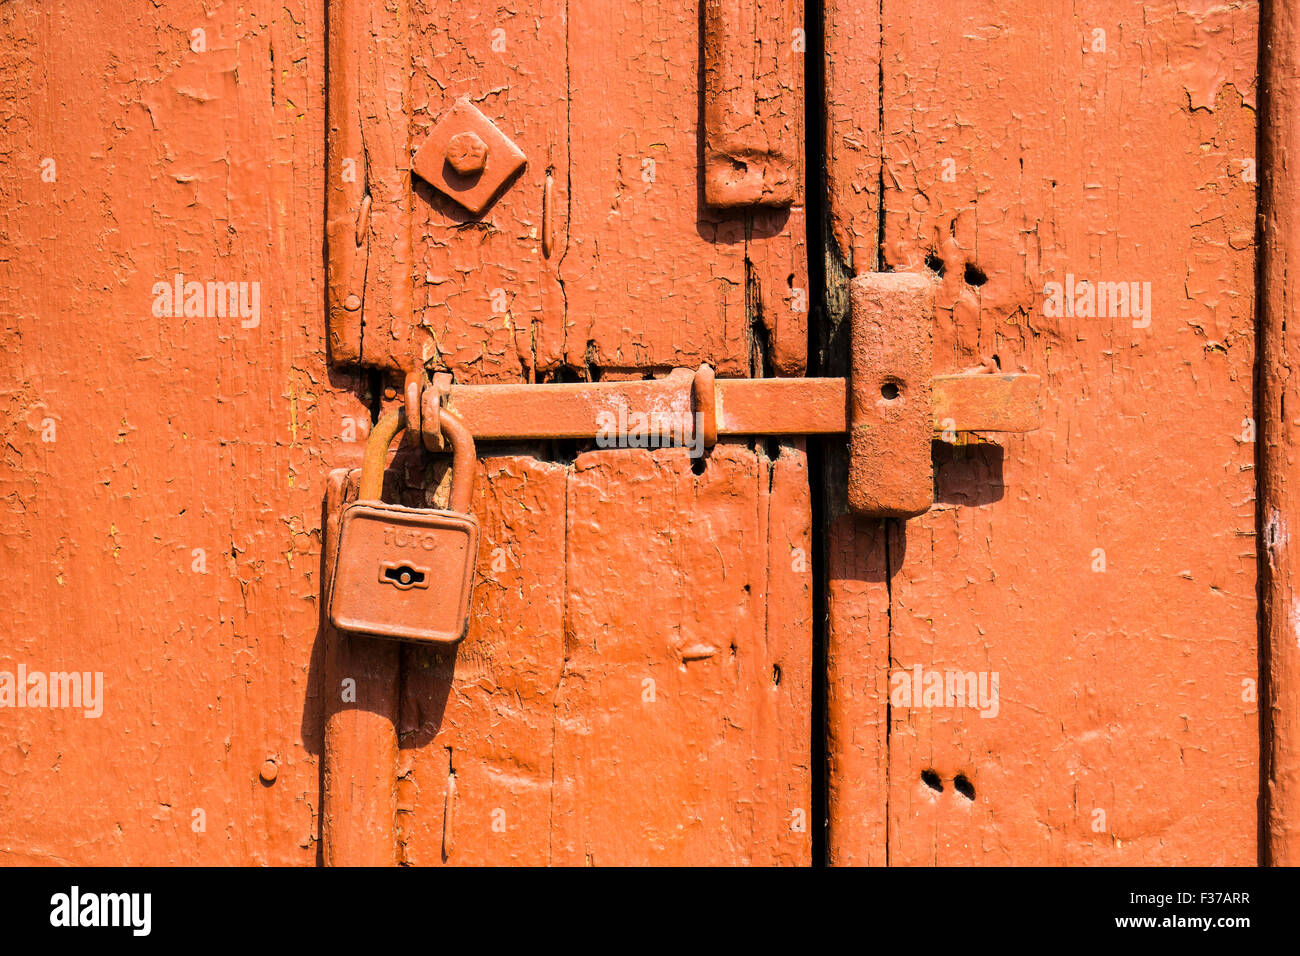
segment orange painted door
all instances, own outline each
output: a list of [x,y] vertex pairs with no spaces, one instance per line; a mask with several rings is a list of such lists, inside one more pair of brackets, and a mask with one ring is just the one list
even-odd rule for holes
[[[703,203],[696,107],[701,95],[701,21],[693,4],[611,4],[580,11],[542,0],[510,10],[488,3],[359,5],[365,36],[352,51],[326,46],[343,3],[161,4],[141,8],[55,0],[0,8],[5,147],[3,170],[5,429],[1,671],[81,672],[102,677],[101,714],[50,705],[0,710],[4,863],[315,863],[346,841],[392,835],[379,863],[809,863],[811,854],[811,497],[803,438],[723,443],[699,461],[682,448],[605,450],[572,442],[481,446],[473,506],[483,527],[470,634],[454,653],[389,644],[363,651],[369,669],[338,673],[336,636],[322,622],[322,565],[331,471],[358,466],[369,423],[394,401],[401,363],[453,372],[457,383],[589,381],[647,377],[709,361],[724,376],[803,374],[808,334],[803,205],[716,210]],[[462,96],[520,147],[528,163],[484,213],[472,216],[410,172],[410,154]],[[792,139],[793,183],[802,184],[802,51],[787,30],[766,34],[760,83],[776,87],[767,121]],[[321,241],[342,214],[363,248],[354,339],[326,336],[332,284]],[[331,55],[355,59],[372,87],[357,151],[331,163]],[[438,501],[440,468],[405,450],[392,471],[408,501]],[[365,749],[380,761],[343,780],[331,770],[330,753]],[[331,791],[374,813],[331,818],[321,805]],[[356,182],[366,191],[366,218],[336,201]],[[218,314],[208,287],[233,282],[236,298]],[[799,4],[773,6],[774,22],[802,24]],[[406,203],[410,237],[393,232]]]
[[[810,859],[811,531],[807,461],[801,439],[781,442],[726,443],[697,461],[683,449],[602,449],[570,441],[523,449],[482,446],[476,503],[484,534],[471,630],[454,657],[410,646],[402,655],[397,846],[401,862],[416,864],[808,863]],[[496,3],[414,4],[410,8],[412,150],[458,98],[465,97],[519,146],[528,166],[478,218],[417,179],[414,204],[415,344],[460,383],[590,381],[648,377],[707,361],[728,376],[803,373],[807,330],[797,293],[807,289],[802,209],[715,211],[702,204],[695,108],[701,97],[701,22],[696,8],[662,3],[575,8],[542,2],[505,15]],[[791,38],[767,35],[765,49],[792,84],[801,82]],[[800,135],[801,85],[784,91],[784,123]]]
[[[1259,740],[1253,403],[1254,99],[1258,10],[1254,3],[927,3],[798,3],[628,4],[249,1],[237,9],[176,0],[128,9],[76,0],[0,4],[0,275],[4,376],[0,675],[57,675],[42,697],[0,707],[0,864],[811,864],[832,864],[1253,863],[1258,855]],[[847,516],[843,439],[724,439],[700,460],[681,449],[596,448],[592,442],[480,443],[473,509],[482,527],[469,634],[454,652],[340,636],[325,624],[323,571],[337,506],[373,421],[401,403],[402,369],[452,372],[457,384],[589,382],[647,378],[709,362],[723,378],[846,374],[847,282],[862,272],[928,273],[937,285],[936,373],[989,365],[1043,376],[1044,425],[1026,436],[935,435],[935,508],[907,522]],[[477,214],[411,172],[412,156],[461,99],[519,147],[527,162]],[[710,101],[753,103],[751,120],[786,170],[705,136]],[[446,500],[444,465],[407,444],[390,468],[390,493],[414,505]],[[706,183],[754,168],[762,204],[721,205]],[[743,28],[709,33],[724,12]]]
[[1004,371],[1034,371],[1044,376],[1044,427],[1024,436],[935,442],[935,506],[917,520],[877,522],[837,516],[830,496],[828,676],[829,856],[839,864],[1254,864],[1258,857],[1259,731],[1253,404],[1256,4],[985,2],[859,5],[831,0],[826,21],[831,304],[846,274],[881,269],[930,273],[938,284],[935,372],[994,362]]

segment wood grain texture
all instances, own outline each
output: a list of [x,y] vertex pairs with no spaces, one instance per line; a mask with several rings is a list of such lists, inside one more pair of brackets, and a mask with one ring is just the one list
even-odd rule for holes
[[328,0],[328,126],[326,183],[327,315],[331,361],[338,365],[364,364],[408,369],[426,346],[412,324],[412,202],[409,163],[410,102],[408,0],[386,0],[381,5],[359,0]]
[[[870,773],[883,759],[877,698],[832,692],[832,858],[900,863],[1252,863],[1257,851],[1258,750],[1254,447],[1246,427],[1252,414],[1254,194],[1238,160],[1253,157],[1256,5],[1097,4],[1063,18],[1054,4],[950,4],[923,18],[901,0],[881,8],[883,267],[941,274],[935,342],[935,372],[955,371],[997,354],[1003,370],[1040,372],[1046,398],[1043,428],[1022,437],[935,447],[937,508],[921,518],[888,527],[890,559],[882,593],[848,563],[832,585],[830,660],[864,687],[881,687],[881,667],[1000,674],[1000,710],[988,720],[971,708],[889,707],[886,847],[879,786],[843,774]],[[1151,282],[1151,314],[1060,315],[1044,309],[1049,284],[1069,277],[1099,282]],[[832,189],[840,245],[860,256],[874,221],[869,190]],[[836,88],[864,88],[875,65],[850,54],[850,36],[836,29],[826,39]],[[865,182],[860,149],[833,156],[832,182]],[[870,554],[883,547],[878,526],[858,526],[858,547]],[[831,91],[831,134],[856,121]]]
[[1265,584],[1262,604],[1266,660],[1268,750],[1266,754],[1266,859],[1274,865],[1300,865],[1300,613],[1296,560],[1290,548],[1290,530],[1300,525],[1297,483],[1300,435],[1294,410],[1300,407],[1300,326],[1290,316],[1297,295],[1296,236],[1300,173],[1296,168],[1297,140],[1296,102],[1300,94],[1300,24],[1296,11],[1277,1],[1263,4],[1261,81],[1260,276],[1260,506]]
[[888,862],[889,752],[889,571],[898,554],[887,553],[889,522],[843,514],[831,520],[827,534],[827,613],[828,625],[826,661],[827,857],[831,865],[883,866]]
[[807,474],[803,453],[790,448],[772,463],[738,445],[718,445],[702,475],[696,475],[682,450],[592,452],[568,467],[510,457],[485,460],[475,511],[498,553],[483,551],[469,637],[455,656],[410,647],[405,658],[399,812],[403,861],[413,864],[807,863],[809,856],[809,694],[811,585]]
[[798,138],[795,128],[801,113],[796,104],[801,92],[795,80],[803,23],[790,17],[799,13],[799,5],[788,0],[702,0],[703,63],[704,193],[707,204],[718,209],[757,206],[785,207],[795,202],[800,179],[795,173]]
[[879,253],[881,84],[880,79],[880,4],[859,3],[854,0],[823,0],[824,20],[826,124],[824,173],[833,247],[826,251],[843,266],[857,273],[876,271]]
[[[458,382],[526,381],[553,376],[564,368],[585,378],[603,371],[714,364],[721,375],[801,374],[806,364],[807,284],[803,208],[720,212],[704,208],[700,130],[701,30],[699,8],[652,4],[573,13],[550,1],[515,12],[473,2],[443,7],[418,1],[412,4],[413,118],[411,142],[417,148],[435,121],[461,96],[469,97],[527,156],[527,166],[481,216],[473,217],[424,182],[416,182],[416,325],[428,334],[413,341],[424,363],[453,371]],[[793,183],[802,183],[803,54],[792,37],[776,38],[773,25],[754,99],[764,125],[781,131]],[[802,23],[802,3],[788,1],[767,11],[765,23]]]
[[[403,861],[414,865],[494,863],[805,862],[809,859],[811,589],[808,484],[803,449],[786,449],[774,462],[740,444],[722,443],[698,476],[683,451],[585,451],[573,464],[486,453],[475,510],[484,527],[470,633],[456,657],[409,648],[404,656],[397,828]],[[728,375],[801,374],[805,368],[807,288],[802,209],[722,214],[703,210],[699,129],[700,11],[656,4],[578,12],[546,2],[515,14],[473,3],[444,7],[414,4],[415,142],[454,98],[467,95],[525,151],[529,164],[482,217],[473,221],[433,191],[417,186],[417,302],[436,349],[424,358],[455,373],[457,383],[540,381],[560,377],[640,378],[648,370],[713,362]],[[788,49],[800,80],[785,103],[802,97],[802,62]],[[785,118],[802,144],[801,110]]]
[[[466,97],[524,152],[527,165],[477,218],[421,180],[415,180],[416,321],[427,334],[419,358],[429,366],[452,370],[458,383],[531,381],[556,369],[564,360],[566,293],[558,270],[564,257],[569,205],[569,115],[565,57],[567,25],[563,3],[543,0],[513,9],[477,0],[450,5],[414,0],[411,11],[413,112],[411,142],[418,149],[436,123],[460,97]],[[548,251],[543,249],[544,232],[549,228],[556,239]]]
[[[0,862],[10,863],[152,864],[310,864],[317,859],[322,693],[317,639],[321,504],[327,471],[361,451],[339,438],[347,419],[369,419],[352,378],[325,374],[323,237],[323,19],[320,4],[262,4],[207,12],[198,2],[136,7],[62,2],[0,6],[0,95],[6,128],[0,202],[3,432],[8,465],[0,476],[0,549],[4,562],[0,667],[104,672],[104,716],[90,720],[70,710],[1,710]],[[260,282],[259,322],[248,328],[238,316],[155,316],[153,285],[180,272],[189,280]],[[269,757],[279,768],[272,786],[258,778]],[[205,52],[190,47],[195,29],[204,30]],[[54,160],[55,181],[40,178],[46,158]]]
[[[398,744],[397,730],[402,649],[399,644],[341,632],[331,625],[328,613],[322,613],[320,639],[323,645],[324,701],[324,730],[321,787],[321,862],[328,866],[393,866],[399,861],[396,832]],[[327,476],[322,541],[322,608],[329,609],[339,547],[343,506],[358,499],[361,469],[335,469]]]
[[[792,570],[791,553],[810,547],[804,453],[790,446],[773,462],[742,444],[718,451],[699,477],[682,453],[596,452],[575,465],[536,457],[545,448],[486,448],[475,507],[484,527],[475,627],[454,663],[425,651],[368,644],[369,663],[338,653],[321,624],[322,512],[330,470],[357,466],[375,399],[356,375],[327,370],[326,179],[325,5],[250,3],[237,10],[174,1],[133,11],[63,0],[0,6],[0,104],[6,129],[0,184],[4,471],[0,476],[3,627],[0,669],[102,671],[104,715],[90,719],[73,710],[0,707],[0,863],[258,864],[584,861],[808,859],[808,758],[809,574]],[[416,191],[418,358],[457,369],[458,380],[528,381],[587,351],[587,332],[568,328],[559,271],[569,240],[568,116],[578,117],[562,56],[569,27],[559,6],[505,17],[510,61],[488,61],[497,14],[478,20],[472,7],[417,8],[410,22],[412,139],[461,91],[525,146],[530,164],[482,223],[465,223]],[[758,328],[773,329],[768,365],[800,372],[801,318],[781,316],[802,241],[794,212],[781,234],[717,245],[694,231],[696,156],[692,124],[672,142],[688,192],[660,191],[673,223],[647,204],[638,224],[606,222],[609,179],[591,187],[584,221],[607,237],[641,235],[641,261],[609,279],[600,304],[602,361],[673,363],[706,353],[748,372]],[[257,284],[256,314],[155,311],[158,292],[179,273],[184,281]],[[646,534],[659,552],[708,565],[695,577],[679,567],[670,616],[650,620],[665,583],[645,568]],[[738,646],[717,660],[681,663],[674,625]],[[439,488],[442,465],[424,465],[407,448],[393,471],[410,487]],[[322,815],[361,814],[357,843],[319,845]],[[665,13],[676,57],[692,75],[696,22]],[[322,752],[368,763],[324,782],[342,800],[322,809]],[[608,130],[640,125],[642,104],[624,92],[617,115],[590,114]],[[401,327],[375,322],[364,345],[407,355]],[[640,674],[660,678],[661,717],[642,725]],[[614,56],[598,21],[583,24],[584,62]],[[657,90],[655,127],[675,128],[679,91]],[[622,658],[605,663],[598,617],[618,621]],[[548,170],[556,220],[550,257],[540,248]],[[657,295],[629,304],[648,281],[661,292],[680,281],[682,307]],[[495,287],[511,289],[519,321],[490,309]],[[679,795],[653,789],[661,767],[690,786]],[[397,268],[396,231],[368,239]],[[603,721],[637,746],[582,736]],[[647,251],[679,226],[688,231],[655,258]],[[616,545],[627,570],[598,563]],[[623,311],[651,332],[623,334]],[[342,697],[347,678],[358,680],[356,708]],[[385,104],[402,103],[401,91],[379,83]],[[503,808],[504,837],[490,829]]]

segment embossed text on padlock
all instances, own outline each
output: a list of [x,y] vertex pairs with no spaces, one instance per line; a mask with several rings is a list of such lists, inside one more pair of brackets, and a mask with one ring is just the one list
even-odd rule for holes
[[392,439],[407,426],[404,408],[383,417],[373,428],[365,452],[358,499],[344,510],[329,603],[329,620],[339,630],[416,642],[454,644],[465,635],[479,532],[477,520],[469,513],[475,461],[473,437],[457,416],[445,408],[440,411],[440,425],[453,450],[450,510],[411,508],[382,502],[384,462]]

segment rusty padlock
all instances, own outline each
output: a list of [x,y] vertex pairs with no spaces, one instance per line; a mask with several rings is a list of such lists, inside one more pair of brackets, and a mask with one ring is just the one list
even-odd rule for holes
[[386,456],[392,440],[407,427],[405,408],[383,416],[373,429],[365,450],[358,496],[343,512],[329,604],[329,619],[337,629],[381,637],[426,643],[453,644],[463,639],[466,629],[479,533],[478,522],[469,512],[476,456],[472,434],[454,413],[442,409],[439,423],[453,450],[450,510],[423,509],[387,504],[381,500]]

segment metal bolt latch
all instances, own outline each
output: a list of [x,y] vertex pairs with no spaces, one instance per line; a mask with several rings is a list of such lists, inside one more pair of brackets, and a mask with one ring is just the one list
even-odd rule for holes
[[1042,415],[1038,375],[999,372],[990,366],[956,374],[934,375],[932,354],[933,286],[928,278],[906,272],[862,275],[852,282],[849,378],[715,379],[712,368],[677,369],[661,379],[537,385],[450,385],[446,373],[437,373],[435,384],[425,384],[423,369],[412,372],[406,387],[408,414],[426,435],[439,429],[439,409],[454,410],[474,437],[481,440],[592,439],[601,435],[601,419],[641,413],[675,417],[685,440],[711,447],[720,435],[847,434],[849,449],[848,505],[856,515],[905,518],[928,511],[934,498],[931,447],[934,436],[972,432],[1026,432],[1038,429]]

